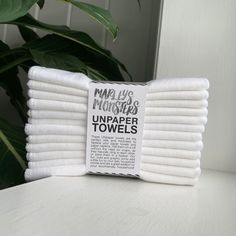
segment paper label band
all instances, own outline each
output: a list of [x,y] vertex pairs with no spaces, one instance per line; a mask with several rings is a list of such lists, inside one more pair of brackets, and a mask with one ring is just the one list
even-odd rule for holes
[[147,88],[145,84],[132,83],[106,82],[91,82],[89,90],[88,110],[87,129],[86,163],[86,168],[88,173],[106,174],[115,175],[139,176],[143,130],[145,107],[145,103]]

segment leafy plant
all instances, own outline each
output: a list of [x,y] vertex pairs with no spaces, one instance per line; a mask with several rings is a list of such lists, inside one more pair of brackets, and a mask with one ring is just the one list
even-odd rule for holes
[[[94,80],[124,80],[121,69],[132,79],[130,75],[123,64],[113,56],[111,52],[102,47],[91,38],[87,33],[79,31],[73,30],[66,26],[51,25],[33,18],[28,12],[34,4],[38,4],[41,10],[44,6],[44,0],[0,0],[0,24],[9,24],[17,26],[21,35],[25,42],[22,46],[15,48],[11,48],[0,40],[0,85],[9,97],[11,103],[16,109],[24,125],[27,119],[26,112],[27,112],[26,101],[18,75],[18,68],[21,67],[27,72],[31,66],[36,65],[67,70],[75,72],[81,72],[86,74]],[[24,182],[23,173],[26,167],[25,150],[25,137],[23,128],[14,127],[2,119],[0,119],[0,188],[11,186]],[[108,32],[110,32],[114,40],[116,39],[119,29],[108,10],[77,0],[62,0],[62,2],[69,3],[78,8],[87,14],[105,27]],[[31,28],[39,29],[48,32],[47,36],[41,37]]]

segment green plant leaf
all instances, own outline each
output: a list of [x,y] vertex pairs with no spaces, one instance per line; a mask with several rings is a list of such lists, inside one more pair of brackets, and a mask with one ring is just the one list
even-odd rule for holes
[[85,47],[74,42],[64,38],[57,35],[48,35],[33,42],[29,42],[24,45],[24,48],[30,51],[35,62],[43,66],[67,70],[76,72],[77,71],[85,73],[93,79],[123,81],[124,79],[120,72],[118,64],[110,60],[106,57],[95,52]]
[[43,8],[45,1],[43,0],[38,0],[37,4],[40,8],[41,10]]
[[124,64],[123,64],[118,60],[114,57],[112,56],[111,52],[101,47],[87,34],[83,32],[71,30],[66,26],[58,26],[46,24],[42,22],[36,20],[31,16],[29,14],[25,16],[11,22],[9,23],[13,24],[23,26],[33,27],[48,31],[70,40],[84,47],[88,50],[92,51],[98,55],[105,57],[110,61],[115,63],[119,65],[122,70],[124,70],[129,76],[131,80],[132,78]]
[[27,27],[23,26],[18,26],[19,31],[22,37],[26,42],[34,40],[39,38],[39,36],[31,29]]
[[116,39],[119,29],[113,18],[109,11],[100,7],[96,6],[92,4],[85,3],[77,0],[63,0],[70,3],[77,7],[81,10],[83,11],[100,23],[109,31],[110,31],[114,39]]
[[38,0],[0,0],[0,23],[7,22],[14,20],[27,14],[27,13],[30,9]]
[[[0,74],[0,87],[1,87],[5,90],[7,95],[10,97],[10,101],[12,105],[16,108],[23,122],[26,122],[27,117],[26,114],[27,107],[26,106],[26,100],[23,94],[23,90],[20,81],[18,77],[18,71],[17,66],[14,66],[10,68],[12,69],[4,70],[4,72]],[[0,55],[5,55],[6,56],[0,57],[0,70],[4,67],[10,63],[11,65],[12,60],[15,60],[14,56],[15,56],[22,55],[18,53],[22,53],[22,49],[18,51],[19,50],[12,50],[16,53],[13,55],[10,53],[11,51],[8,46],[1,41],[0,42]]]
[[24,129],[19,127],[13,126],[9,123],[0,118],[0,189],[13,186],[19,184],[24,183],[24,171],[26,168],[26,152],[25,148],[26,138],[24,133]]

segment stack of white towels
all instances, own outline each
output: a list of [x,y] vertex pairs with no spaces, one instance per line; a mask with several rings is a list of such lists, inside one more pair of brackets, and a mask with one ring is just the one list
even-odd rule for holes
[[[89,84],[91,80],[85,75],[80,73],[73,73],[60,70],[37,67],[32,67],[29,72],[28,93],[30,98],[28,102],[29,110],[29,119],[25,129],[27,136],[27,158],[29,162],[25,175],[26,180],[29,181],[51,176],[78,176],[86,174],[85,163],[87,108]],[[209,84],[207,79],[189,79],[167,79],[151,81],[148,84],[148,92],[146,98],[146,103],[143,139],[140,178],[147,181],[172,184],[187,185],[193,185],[197,182],[201,172],[200,165],[201,150],[203,146],[202,137],[207,119],[208,92]]]

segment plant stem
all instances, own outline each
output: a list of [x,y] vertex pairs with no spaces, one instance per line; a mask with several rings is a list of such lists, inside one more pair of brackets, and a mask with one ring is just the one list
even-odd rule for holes
[[9,142],[7,138],[1,130],[0,131],[0,138],[7,147],[11,152],[14,156],[24,171],[25,169],[26,171],[26,167],[27,168],[25,163],[21,157],[17,152],[10,142]]

